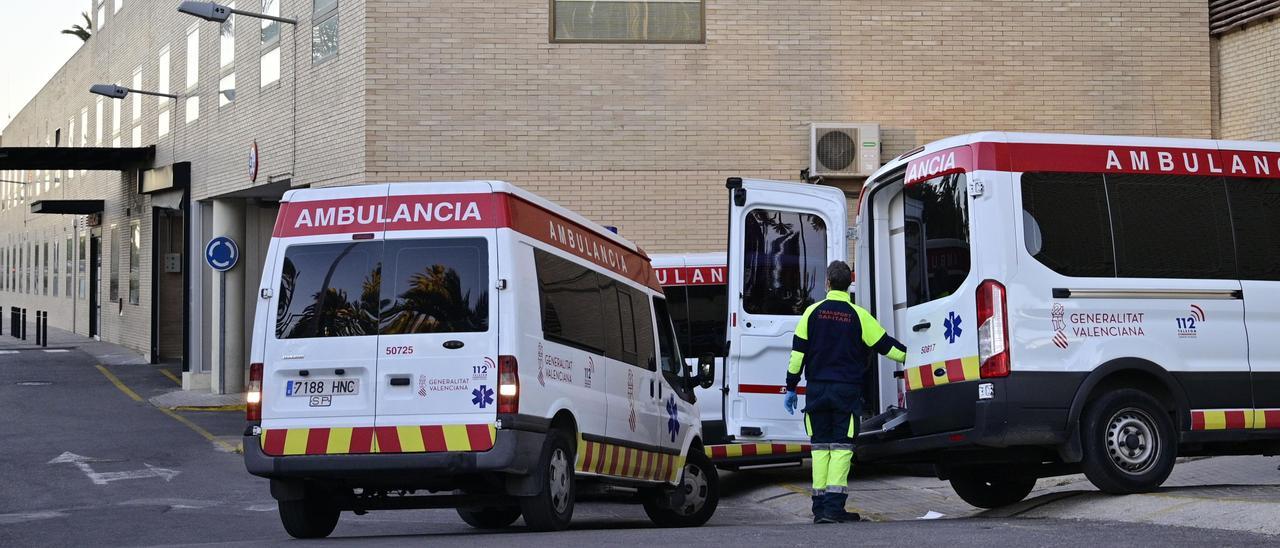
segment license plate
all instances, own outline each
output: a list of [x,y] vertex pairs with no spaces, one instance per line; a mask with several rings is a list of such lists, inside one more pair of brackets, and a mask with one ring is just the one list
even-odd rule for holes
[[331,379],[310,379],[290,380],[286,381],[286,397],[335,396],[356,395],[359,391],[359,379],[329,378]]

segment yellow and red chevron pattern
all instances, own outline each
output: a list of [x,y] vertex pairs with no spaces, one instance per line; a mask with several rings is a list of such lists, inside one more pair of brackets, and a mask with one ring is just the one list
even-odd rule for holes
[[904,376],[907,390],[912,391],[952,383],[980,380],[980,371],[978,355],[957,359],[947,360],[906,369]]
[[713,460],[720,460],[737,458],[793,454],[800,455],[808,454],[811,449],[810,445],[797,443],[789,444],[765,443],[744,443],[738,444],[710,445],[705,448],[706,455]]
[[364,427],[275,429],[264,430],[261,436],[261,446],[265,454],[276,456],[384,453],[457,452],[481,452],[490,450],[495,443],[496,432],[494,424],[423,425]]
[[584,440],[579,436],[575,471],[618,477],[652,481],[675,482],[684,466],[685,456],[647,451],[599,442]]
[[1264,429],[1271,430],[1280,429],[1280,409],[1220,409],[1216,410],[1191,410],[1192,430]]

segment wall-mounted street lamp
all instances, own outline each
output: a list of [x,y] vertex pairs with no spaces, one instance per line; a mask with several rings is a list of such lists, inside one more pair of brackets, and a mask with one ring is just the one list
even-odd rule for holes
[[287,18],[253,12],[238,10],[212,2],[184,1],[178,7],[179,12],[197,17],[208,21],[220,23],[226,22],[232,14],[275,21],[297,26],[296,19]]
[[123,99],[130,93],[178,99],[179,96],[172,94],[131,89],[121,86],[109,84],[95,84],[89,88],[91,93],[114,99]]

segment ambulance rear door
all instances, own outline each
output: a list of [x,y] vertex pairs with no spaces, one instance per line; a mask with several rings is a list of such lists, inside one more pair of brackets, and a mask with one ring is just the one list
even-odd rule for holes
[[769,441],[807,440],[800,415],[789,415],[784,409],[785,376],[796,325],[807,307],[825,297],[825,269],[830,260],[847,260],[846,226],[847,210],[845,194],[839,189],[815,185],[733,178],[729,180],[729,243],[726,275],[729,295],[728,364],[725,381],[728,388],[726,432],[738,441],[768,440]]

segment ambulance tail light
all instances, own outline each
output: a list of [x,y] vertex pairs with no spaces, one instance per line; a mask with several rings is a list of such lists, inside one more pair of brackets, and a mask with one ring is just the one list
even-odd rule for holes
[[250,366],[246,398],[246,420],[251,421],[261,421],[262,386],[263,376],[263,363],[252,363]]
[[1007,377],[1010,373],[1009,340],[1007,318],[1006,291],[1003,285],[993,280],[987,280],[980,284],[977,294],[977,307],[980,378]]
[[518,364],[517,360],[514,356],[502,355],[498,359],[498,389],[497,412],[501,414],[517,414],[519,410],[519,387]]

